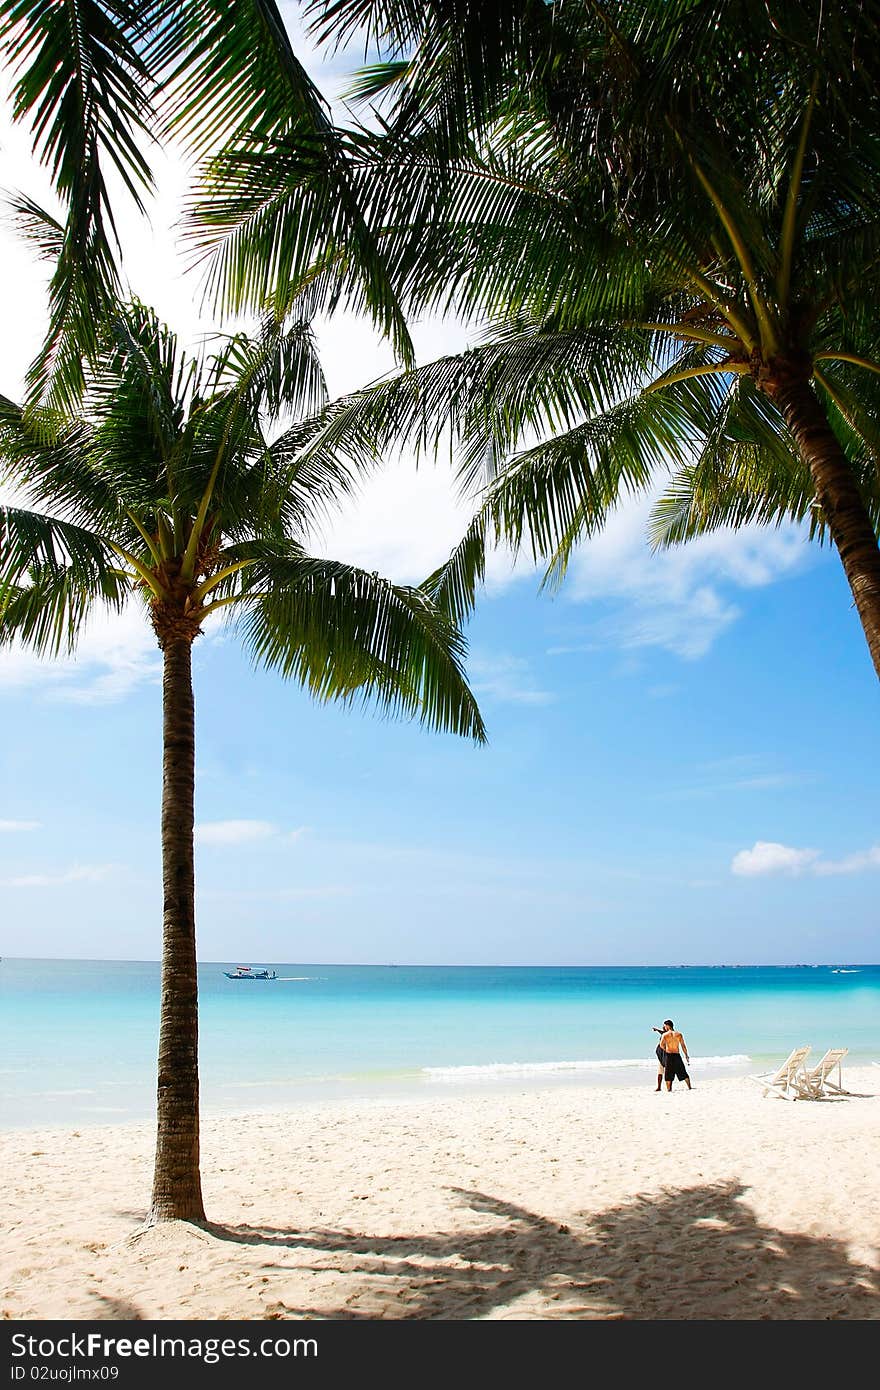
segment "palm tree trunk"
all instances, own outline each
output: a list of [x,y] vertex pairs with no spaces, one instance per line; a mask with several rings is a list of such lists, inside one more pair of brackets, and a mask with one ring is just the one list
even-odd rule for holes
[[157,1136],[152,1203],[148,1224],[171,1219],[201,1221],[205,1219],[200,1181],[199,1144],[198,1009],[195,931],[193,830],[194,816],[194,705],[191,674],[191,639],[171,639],[164,646],[162,842],[164,904],[161,1003],[158,1067]]
[[809,466],[825,521],[841,559],[855,601],[876,673],[880,679],[880,551],[876,534],[851,467],[828,422],[824,409],[806,380],[800,379],[780,386],[773,394],[805,461]]

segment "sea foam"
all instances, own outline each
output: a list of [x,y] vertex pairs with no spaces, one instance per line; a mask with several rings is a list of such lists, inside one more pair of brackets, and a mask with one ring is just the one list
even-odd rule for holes
[[[442,1081],[452,1081],[471,1078],[476,1079],[510,1076],[580,1072],[593,1073],[597,1071],[623,1069],[649,1069],[655,1065],[654,1059],[642,1057],[562,1061],[499,1063],[421,1068],[421,1074],[433,1080]],[[750,1064],[749,1054],[729,1054],[690,1059],[691,1066],[695,1068],[709,1067],[713,1068],[736,1067]]]

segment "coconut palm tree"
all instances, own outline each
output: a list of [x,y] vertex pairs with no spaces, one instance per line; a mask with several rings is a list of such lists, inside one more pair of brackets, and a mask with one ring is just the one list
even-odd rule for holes
[[203,363],[190,360],[150,310],[135,302],[102,326],[81,414],[73,420],[0,400],[0,477],[21,487],[36,509],[0,507],[0,642],[20,641],[47,655],[72,648],[92,612],[139,602],[148,614],[164,659],[162,841],[164,901],[157,1146],[150,1220],[205,1218],[200,1185],[193,837],[194,727],[191,651],[207,619],[220,612],[233,620],[254,660],[299,682],[319,700],[373,699],[389,715],[416,715],[429,727],[484,740],[483,723],[462,671],[464,639],[425,593],[342,563],[309,555],[308,530],[351,489],[352,476],[339,466],[299,461],[302,430],[294,422],[270,442],[265,430],[282,410],[314,411],[325,391],[307,323],[266,321],[259,336],[234,335]]
[[[31,129],[35,155],[47,168],[62,209],[49,295],[49,324],[46,342],[28,374],[28,399],[70,410],[84,387],[84,363],[98,351],[97,328],[124,292],[117,219],[125,200],[144,213],[154,185],[150,159],[159,139],[196,162],[228,141],[244,160],[251,152],[273,150],[293,183],[298,225],[296,240],[279,249],[279,267],[295,271],[325,256],[324,277],[312,287],[313,304],[322,292],[327,305],[342,297],[369,314],[394,343],[401,360],[411,360],[410,340],[375,240],[357,204],[346,166],[346,136],[334,127],[327,104],[296,57],[275,0],[102,0],[0,0],[0,60],[10,71],[13,118]],[[12,201],[28,232],[42,213],[25,194]]]
[[[472,599],[487,538],[529,545],[559,579],[577,542],[597,530],[625,494],[674,480],[655,517],[654,540],[673,544],[713,525],[804,517],[838,548],[877,674],[880,670],[880,550],[878,544],[880,429],[880,84],[877,6],[853,0],[830,6],[818,0],[673,0],[660,6],[643,0],[478,3],[474,0],[317,0],[312,9],[325,39],[365,29],[389,57],[360,75],[358,93],[384,105],[379,138],[364,133],[352,177],[409,312],[454,311],[483,321],[483,335],[473,350],[336,404],[318,443],[324,458],[365,455],[406,434],[432,446],[446,430],[458,436],[463,480],[492,482],[473,527],[436,582],[436,593],[458,617]],[[202,234],[214,237],[216,263],[242,286],[268,263],[260,239],[224,240],[207,189]],[[234,205],[234,168],[225,189],[226,207]],[[263,165],[262,195],[268,198],[272,171]],[[242,166],[238,176],[243,192],[255,174]]]

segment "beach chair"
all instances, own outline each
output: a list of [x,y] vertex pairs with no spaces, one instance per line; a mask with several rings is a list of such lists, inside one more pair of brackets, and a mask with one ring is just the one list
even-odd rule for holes
[[[818,1099],[829,1096],[850,1094],[842,1086],[841,1061],[848,1053],[848,1048],[834,1048],[829,1050],[813,1068],[804,1068],[795,1079],[799,1099]],[[832,1075],[836,1070],[837,1082],[832,1081]]]
[[764,1096],[774,1094],[783,1098],[795,1100],[802,1094],[798,1086],[804,1085],[802,1081],[805,1060],[811,1050],[811,1045],[796,1047],[776,1072],[768,1072],[750,1076],[749,1079],[761,1085]]

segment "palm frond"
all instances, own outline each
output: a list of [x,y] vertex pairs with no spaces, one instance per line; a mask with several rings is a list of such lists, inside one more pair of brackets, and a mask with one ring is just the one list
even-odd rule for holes
[[459,625],[469,617],[475,607],[477,591],[485,578],[487,550],[492,541],[492,527],[491,504],[480,507],[463,536],[444,563],[435,570],[420,586],[450,621]]
[[136,301],[126,305],[116,305],[101,327],[100,355],[89,378],[84,404],[91,421],[90,464],[116,491],[123,507],[155,510],[160,499],[169,499],[183,484],[183,459],[189,468],[193,431],[189,421],[199,393],[198,365],[181,350],[175,335],[145,306]]
[[253,337],[241,332],[231,336],[210,362],[206,380],[207,389],[213,394],[223,394],[247,407],[254,421],[264,414],[271,420],[286,412],[300,416],[313,416],[327,401],[327,390],[310,322],[300,321],[287,325],[270,315],[263,318],[258,337]]
[[828,418],[847,455],[857,467],[862,459],[872,460],[875,472],[880,478],[880,378],[872,377],[845,363],[822,362],[822,372],[815,373],[814,379],[821,399],[825,402]]
[[0,644],[18,640],[41,654],[56,655],[63,650],[74,651],[83,622],[96,605],[119,612],[129,591],[129,581],[119,573],[117,557],[104,539],[90,531],[35,512],[0,506]]
[[421,589],[397,585],[356,567],[307,556],[296,546],[278,549],[246,572],[245,589],[258,594],[243,621],[244,640],[256,660],[303,684],[317,700],[373,700],[390,716],[415,716],[430,727],[485,741],[484,724],[463,673],[465,639]]
[[270,137],[241,136],[206,163],[188,209],[188,236],[197,262],[205,266],[207,291],[223,312],[262,311],[272,301],[288,302],[303,283],[311,283],[313,307],[332,312],[340,302],[369,316],[390,340],[400,361],[412,363],[413,351],[407,325],[379,238],[364,214],[350,172],[345,135],[326,125],[317,126],[304,116],[294,115],[283,129]]
[[73,420],[46,408],[26,410],[4,397],[0,397],[0,479],[17,485],[63,520],[100,532],[111,529],[118,523],[121,507],[119,496],[113,484],[94,466],[91,456],[92,430],[85,422]]
[[172,131],[184,135],[192,149],[203,152],[244,136],[256,140],[272,137],[298,120],[313,131],[330,130],[326,102],[295,55],[278,6],[271,0],[237,0],[233,9],[223,0],[186,0],[168,7],[148,46],[150,65],[163,74],[165,117]]
[[56,263],[64,250],[64,226],[43,208],[23,193],[18,192],[8,195],[9,222],[20,238],[31,245],[39,259]]
[[[827,523],[817,503],[815,484],[809,468],[792,441],[776,408],[745,379],[732,385],[725,402],[712,424],[696,458],[677,467],[653,511],[649,524],[649,538],[656,549],[679,544],[716,529],[752,525],[778,526],[788,522],[808,522],[811,539],[827,540]],[[880,534],[880,486],[875,456],[865,449],[863,436],[842,428],[840,432],[847,445],[851,464],[859,480],[862,496],[876,531]]]
[[94,328],[119,289],[115,223],[105,172],[110,165],[139,209],[152,178],[141,146],[150,133],[150,96],[154,82],[139,50],[153,20],[154,4],[142,5],[130,0],[68,0],[63,5],[42,0],[4,0],[0,5],[0,51],[17,72],[13,92],[13,119],[29,122],[37,155],[48,168],[66,211],[63,240],[50,288],[50,330],[45,344],[28,375],[30,398],[66,407],[74,406],[83,388],[82,360],[96,351]]
[[522,0],[519,4],[493,3],[489,0],[434,0],[423,6],[379,0],[313,0],[308,9],[314,33],[321,42],[344,42],[353,36],[378,48],[389,60],[407,60],[407,68],[388,89],[394,99],[388,120],[402,129],[428,123],[442,138],[451,155],[503,100],[509,85],[527,72],[531,77],[555,56],[554,31],[566,23],[565,9],[536,0]]
[[363,473],[374,467],[389,447],[406,443],[419,455],[435,455],[444,443],[457,450],[457,465],[462,491],[490,480],[498,462],[528,436],[571,427],[639,383],[654,354],[648,335],[594,330],[544,331],[543,325],[517,321],[473,348],[379,382],[329,404],[303,448],[303,458],[312,461],[348,460]]
[[687,460],[696,445],[703,422],[706,390],[689,382],[655,394],[640,394],[515,457],[486,494],[485,504],[491,511],[498,539],[504,538],[516,554],[525,545],[535,561],[550,561],[544,583],[560,584],[577,543],[600,531],[608,517],[626,495],[639,494],[650,487],[657,473]]
[[314,263],[328,257],[335,270],[324,307],[332,308],[342,295],[355,310],[365,310],[392,341],[401,361],[412,362],[412,347],[406,323],[376,236],[364,215],[351,179],[345,135],[333,126],[325,102],[294,53],[274,0],[240,0],[230,23],[229,6],[220,0],[190,0],[157,40],[156,61],[169,68],[168,87],[173,93],[170,124],[203,150],[214,149],[204,164],[189,209],[190,235],[197,257],[208,264],[207,289],[224,311],[263,310],[280,289],[307,276]]

